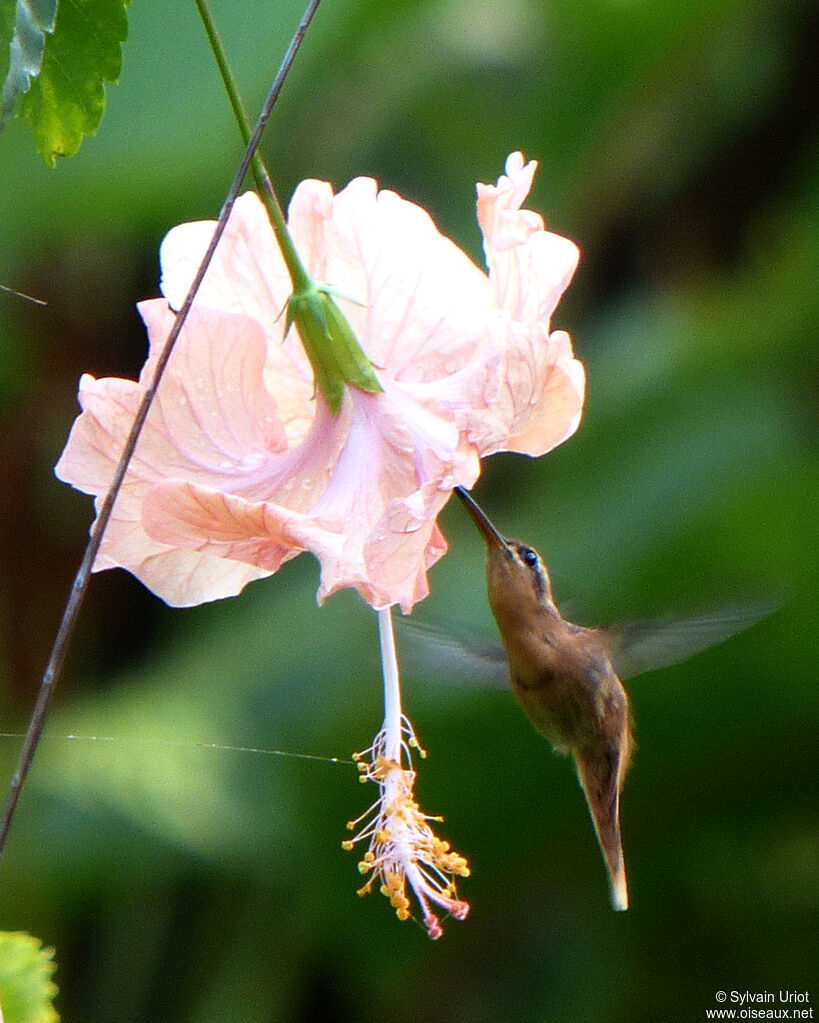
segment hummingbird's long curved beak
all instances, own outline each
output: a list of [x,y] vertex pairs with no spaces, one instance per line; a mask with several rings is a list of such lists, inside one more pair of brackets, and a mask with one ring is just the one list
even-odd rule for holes
[[495,547],[508,550],[509,546],[506,540],[497,530],[479,506],[467,491],[458,486],[454,488],[455,492],[465,505],[489,548]]

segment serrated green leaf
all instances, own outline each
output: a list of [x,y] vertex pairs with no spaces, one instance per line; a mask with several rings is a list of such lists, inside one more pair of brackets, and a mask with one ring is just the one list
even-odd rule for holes
[[57,7],[57,0],[19,0],[4,0],[0,12],[0,45],[3,49],[3,61],[2,70],[6,72],[0,100],[0,133],[13,112],[18,96],[26,92],[32,79],[39,74],[42,64],[46,35],[54,30]]
[[59,5],[54,32],[46,39],[41,72],[20,100],[19,115],[28,119],[34,133],[38,150],[50,166],[55,167],[57,158],[73,155],[80,147],[83,137],[97,132],[106,103],[104,83],[118,81],[122,64],[121,45],[127,37],[126,0],[72,0]]
[[5,1023],[57,1023],[59,1016],[52,1003],[58,989],[51,978],[56,967],[53,961],[54,950],[43,947],[37,938],[22,932],[0,932],[0,1019]]

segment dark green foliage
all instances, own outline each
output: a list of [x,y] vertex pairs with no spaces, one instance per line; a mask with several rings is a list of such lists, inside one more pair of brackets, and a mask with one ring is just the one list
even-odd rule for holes
[[0,931],[0,1003],[4,1023],[55,1023],[59,1018],[53,1006],[53,1001],[58,989],[52,979],[55,968],[53,960],[54,949],[43,948],[37,939],[26,933]]
[[[40,1],[29,15],[19,18],[15,26],[11,65],[5,82],[0,123],[1,128],[16,105],[18,115],[28,121],[34,134],[37,149],[51,167],[56,166],[57,158],[75,155],[85,136],[95,134],[100,124],[106,103],[105,83],[118,81],[122,64],[121,45],[127,37],[126,7],[129,0],[64,0],[60,4]],[[0,39],[5,58],[8,42],[5,30]],[[7,28],[5,16],[0,24]]]
[[3,82],[0,104],[0,132],[10,116],[20,94],[27,91],[33,78],[37,77],[41,71],[46,35],[54,31],[57,6],[57,0],[43,0],[39,3],[26,4],[8,0],[1,0],[0,5],[0,78]]

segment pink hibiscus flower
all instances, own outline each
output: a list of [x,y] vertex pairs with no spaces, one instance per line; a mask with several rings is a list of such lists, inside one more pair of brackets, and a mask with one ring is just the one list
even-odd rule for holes
[[[497,185],[478,185],[478,217],[484,238],[488,275],[439,232],[425,210],[361,177],[334,196],[330,184],[309,179],[296,188],[287,226],[310,275],[352,300],[338,299],[384,390],[376,394],[349,387],[335,417],[314,385],[312,366],[283,312],[292,288],[263,205],[252,192],[239,199],[169,363],[113,512],[94,570],[125,566],[170,605],[185,606],[236,594],[250,581],[270,574],[301,551],[311,551],[321,563],[320,601],[342,587],[355,587],[375,609],[399,604],[407,611],[428,593],[427,571],[447,550],[436,519],[455,485],[473,486],[484,455],[503,450],[541,455],[569,437],[579,425],[585,377],[565,332],[550,332],[550,317],[578,262],[576,245],[545,230],[541,217],[521,208],[537,166],[514,153]],[[82,376],[78,395],[82,409],[56,469],[58,477],[100,500],[105,493],[146,383],[214,229],[209,221],[180,225],[168,234],[161,247],[163,298],[139,303],[150,339],[150,355],[139,381]]]

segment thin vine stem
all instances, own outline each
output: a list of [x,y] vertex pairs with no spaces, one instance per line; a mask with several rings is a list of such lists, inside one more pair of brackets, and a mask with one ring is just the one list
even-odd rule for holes
[[321,0],[310,0],[278,70],[221,210],[214,234],[175,321],[142,399],[108,491],[101,506],[69,595],[41,683],[38,695],[15,772],[12,778],[0,826],[0,859],[4,853],[21,792],[28,775],[42,734],[48,709],[55,689],[87,590],[91,572],[119,492],[166,366],[218,244],[226,228],[230,214],[283,85]]

